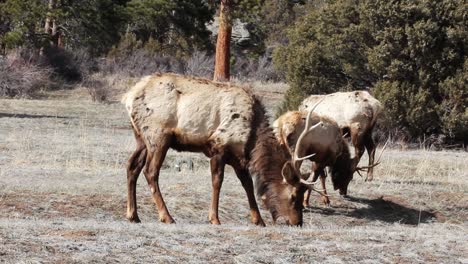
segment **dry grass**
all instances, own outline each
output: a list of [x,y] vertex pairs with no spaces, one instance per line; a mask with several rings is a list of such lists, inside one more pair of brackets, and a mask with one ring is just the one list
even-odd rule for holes
[[[130,224],[125,219],[126,185],[124,163],[135,147],[124,108],[116,103],[105,105],[92,103],[84,96],[57,100],[0,100],[0,262],[13,263],[48,262],[123,262],[177,263],[182,262],[259,263],[349,263],[468,263],[467,235],[468,201],[468,154],[464,152],[403,151],[388,150],[380,167],[376,169],[374,182],[366,183],[357,175],[350,187],[351,200],[343,200],[330,188],[332,208],[325,208],[316,195],[312,202],[313,207],[305,210],[305,227],[272,226],[268,212],[262,211],[268,226],[262,229],[249,223],[249,212],[244,191],[231,169],[227,170],[220,203],[221,227],[207,224],[211,185],[207,159],[198,154],[170,152],[161,176],[161,187],[169,209],[178,224],[172,225],[157,224],[157,216],[144,177],[140,178],[137,191],[140,216],[144,224]],[[175,158],[180,155],[191,158],[195,163],[195,171],[176,172],[173,168]],[[257,88],[272,106],[278,102],[271,95]]]

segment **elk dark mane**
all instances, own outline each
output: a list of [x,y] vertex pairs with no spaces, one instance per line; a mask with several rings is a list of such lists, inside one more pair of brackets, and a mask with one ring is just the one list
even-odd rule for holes
[[254,178],[257,198],[262,198],[266,207],[269,209],[275,221],[284,208],[280,208],[279,195],[284,187],[283,178],[281,174],[281,170],[284,163],[291,158],[289,154],[285,152],[283,148],[280,147],[272,129],[269,124],[268,117],[262,104],[255,97],[254,110],[254,116],[252,120],[252,129],[250,138],[247,145],[251,149],[246,153],[250,153],[249,171]]

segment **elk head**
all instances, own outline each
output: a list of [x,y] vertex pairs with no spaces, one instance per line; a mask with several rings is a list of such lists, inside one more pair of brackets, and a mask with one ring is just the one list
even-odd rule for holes
[[310,158],[316,154],[307,155],[303,157],[298,157],[298,150],[303,140],[307,134],[323,123],[320,122],[312,126],[310,119],[312,112],[321,101],[319,101],[312,107],[308,113],[305,126],[296,143],[295,151],[292,155],[291,160],[284,162],[281,172],[284,180],[288,185],[285,192],[278,195],[283,204],[287,204],[287,208],[283,208],[286,212],[281,213],[284,215],[288,214],[288,224],[293,225],[302,225],[302,220],[303,218],[302,213],[303,207],[302,203],[305,191],[309,189],[319,192],[321,190],[316,190],[313,183],[308,182],[303,179],[300,170],[300,162]]

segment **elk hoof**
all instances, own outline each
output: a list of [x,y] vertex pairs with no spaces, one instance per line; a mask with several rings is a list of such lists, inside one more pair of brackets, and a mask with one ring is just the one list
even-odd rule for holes
[[216,225],[220,225],[221,224],[219,220],[220,219],[213,219],[209,221],[210,223]]
[[328,197],[324,197],[323,200],[323,204],[324,202],[325,206],[329,208],[330,206],[331,208],[330,203],[330,199],[329,201]]
[[252,221],[253,223],[254,224],[258,226],[264,227],[266,226],[263,220],[261,219],[257,219]]
[[139,215],[134,214],[136,215],[128,216],[127,215],[127,219],[132,223],[141,223],[141,221],[138,216]]
[[165,217],[158,219],[161,220],[159,221],[164,223],[167,224],[175,224],[175,221],[171,218],[173,217]]

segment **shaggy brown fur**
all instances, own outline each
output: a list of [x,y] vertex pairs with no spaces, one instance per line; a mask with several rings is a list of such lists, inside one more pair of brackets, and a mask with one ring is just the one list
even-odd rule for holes
[[[283,164],[291,159],[291,155],[283,148],[278,143],[272,129],[268,123],[268,118],[262,105],[257,100],[254,108],[255,118],[259,125],[254,136],[256,144],[251,152],[251,157],[249,169],[251,173],[255,178],[257,196],[262,197],[265,205],[271,212],[273,220],[276,221],[281,216],[287,216],[290,209],[287,205],[289,205],[286,200],[290,197],[282,195],[288,190],[288,186],[284,181],[281,172]],[[302,213],[301,202],[305,188],[300,188],[295,195],[297,200],[293,206],[297,211]]]

